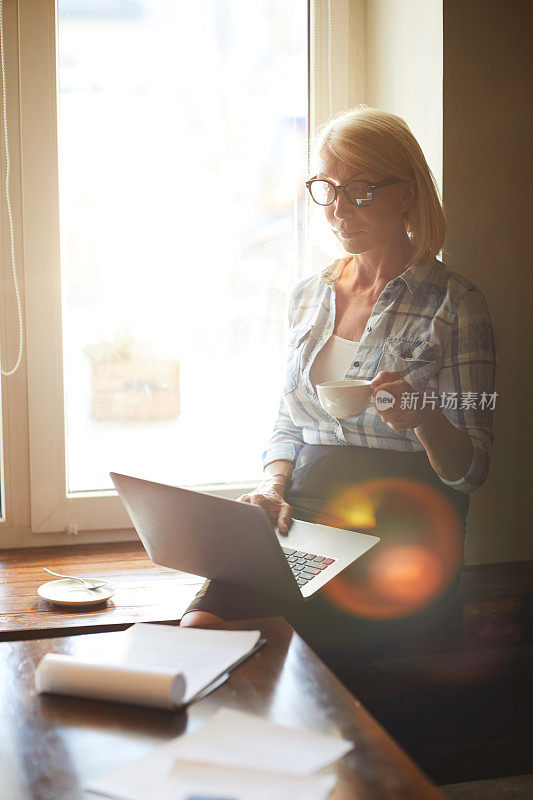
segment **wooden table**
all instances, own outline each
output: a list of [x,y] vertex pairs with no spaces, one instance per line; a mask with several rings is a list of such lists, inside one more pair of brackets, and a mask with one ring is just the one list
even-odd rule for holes
[[442,795],[352,695],[341,684],[283,619],[273,618],[230,624],[235,629],[260,629],[269,643],[235,671],[224,685],[186,711],[167,712],[57,696],[37,696],[34,687],[34,671],[41,657],[49,651],[87,656],[104,642],[109,649],[118,646],[118,633],[101,633],[90,635],[0,643],[0,774],[0,799],[5,800],[77,800],[94,796],[82,790],[86,782],[145,754],[157,745],[200,726],[221,706],[257,713],[279,723],[343,736],[355,742],[355,749],[332,767],[339,778],[331,800],[442,800]]
[[[60,635],[67,630],[69,634],[105,631],[122,629],[135,622],[158,622],[175,621],[179,619],[203,582],[201,578],[154,565],[139,541],[101,544],[4,550],[0,552],[0,640],[26,639]],[[42,571],[45,566],[62,573],[85,576],[102,576],[117,587],[116,594],[106,603],[89,609],[79,610],[55,606],[38,596],[37,587],[53,577]]]

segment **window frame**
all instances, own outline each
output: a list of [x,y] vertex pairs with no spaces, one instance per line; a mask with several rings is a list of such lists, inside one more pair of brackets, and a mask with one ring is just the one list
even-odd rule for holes
[[[116,493],[108,491],[66,496],[67,479],[64,414],[59,226],[57,90],[57,8],[55,0],[34,0],[30,3],[16,2],[18,33],[18,75],[13,77],[19,85],[20,166],[21,213],[16,225],[24,253],[27,389],[27,416],[24,402],[16,409],[10,397],[8,411],[16,420],[16,427],[27,424],[29,495],[25,489],[18,490],[15,515],[9,514],[10,498],[4,497],[8,513],[5,526],[12,530],[29,527],[34,534],[101,533],[110,539],[131,530],[131,523]],[[335,44],[328,59],[328,0],[309,0],[308,7],[309,39],[310,131],[327,118],[331,107],[334,112],[349,106],[354,87],[349,80],[355,57],[349,34],[354,31],[354,13],[361,3],[339,0],[330,5],[330,34]],[[251,486],[222,484],[194,488],[224,497],[236,498]],[[16,446],[10,436],[9,453]],[[330,86],[335,87],[331,99],[328,92]]]

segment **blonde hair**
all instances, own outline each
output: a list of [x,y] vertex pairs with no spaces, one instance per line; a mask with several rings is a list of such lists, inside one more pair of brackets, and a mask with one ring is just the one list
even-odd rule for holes
[[377,170],[385,176],[415,181],[415,200],[405,214],[405,227],[413,248],[412,265],[422,264],[434,258],[441,249],[445,239],[446,224],[434,177],[430,170],[419,144],[403,119],[389,112],[360,105],[333,118],[318,130],[314,156],[318,159],[323,152],[327,151],[351,166]]

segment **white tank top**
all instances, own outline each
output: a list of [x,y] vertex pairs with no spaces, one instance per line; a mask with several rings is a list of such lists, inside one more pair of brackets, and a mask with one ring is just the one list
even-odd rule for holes
[[317,355],[310,372],[310,380],[316,390],[316,384],[328,381],[343,380],[348,369],[351,365],[355,357],[359,342],[344,339],[333,333],[330,338]]

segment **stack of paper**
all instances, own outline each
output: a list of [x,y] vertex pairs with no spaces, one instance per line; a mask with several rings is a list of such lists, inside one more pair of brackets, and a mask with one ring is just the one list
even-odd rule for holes
[[35,679],[37,692],[72,695],[101,700],[172,709],[188,704],[214,686],[262,644],[259,631],[235,631],[182,628],[167,625],[137,623],[120,635],[122,647],[115,647],[113,653],[95,653],[92,658],[81,659],[61,654],[46,654],[38,665]]
[[335,784],[335,774],[313,774],[329,765],[352,749],[353,743],[343,739],[303,730],[292,729],[249,714],[224,708],[217,711],[205,725],[191,734],[174,739],[138,760],[104,777],[94,781],[87,787],[90,791],[118,800],[188,800],[193,797],[243,800],[325,800]]

